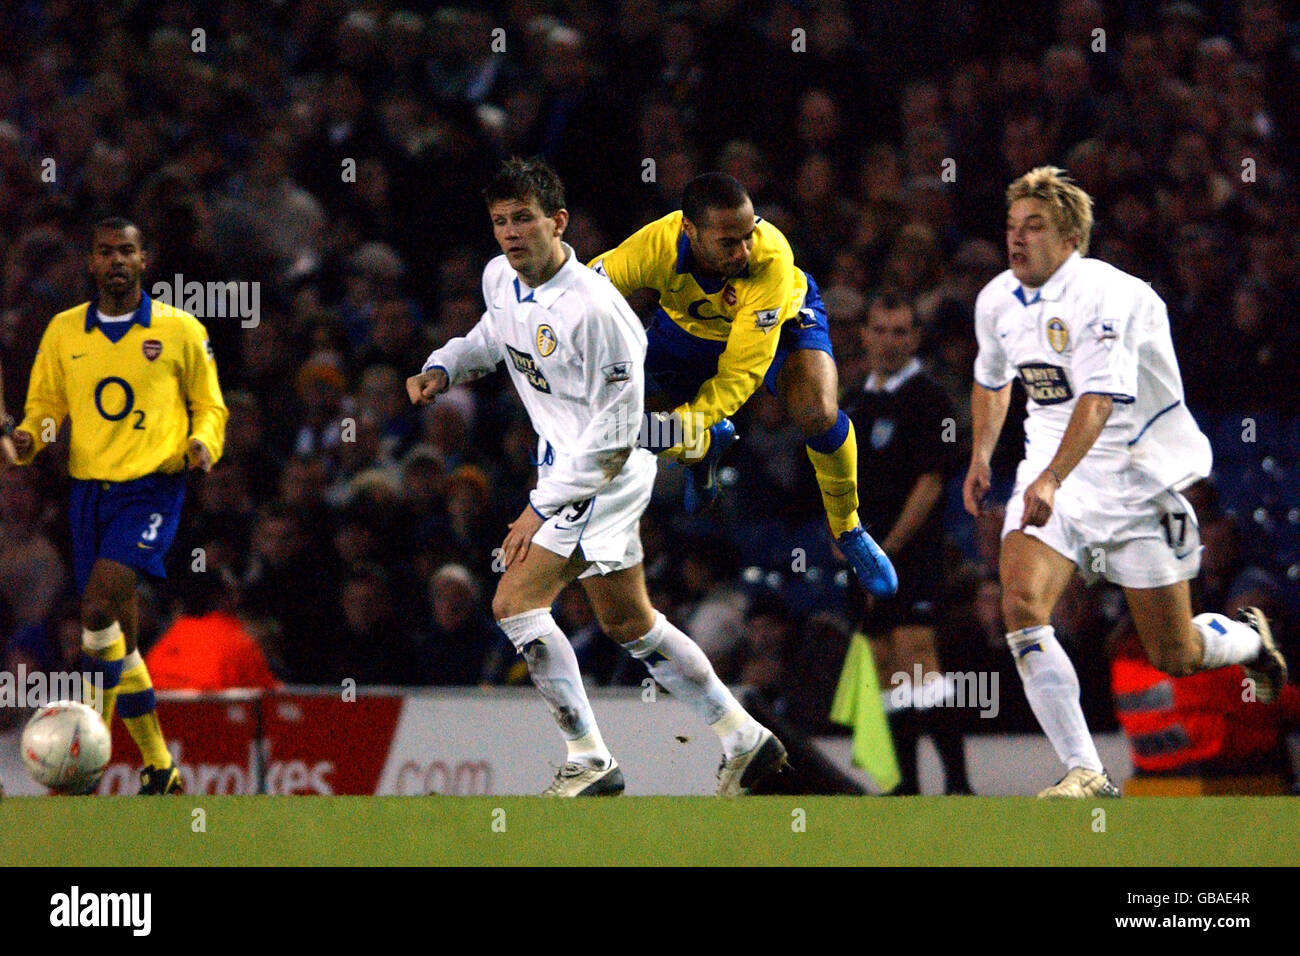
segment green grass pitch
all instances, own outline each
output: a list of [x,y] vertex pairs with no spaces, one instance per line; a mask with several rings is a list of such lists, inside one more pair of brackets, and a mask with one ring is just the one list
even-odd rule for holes
[[[756,797],[728,801],[696,797],[622,797],[616,800],[555,801],[528,797],[208,797],[133,797],[8,797],[0,802],[0,865],[530,865],[714,865],[1294,865],[1300,858],[1300,801],[1283,797],[1214,797],[1046,803],[1025,797],[895,797],[883,800],[858,797]],[[114,840],[85,839],[86,834],[114,834]]]
[[0,865],[523,865],[1018,865],[1293,865],[1300,856],[1300,801],[1292,798],[1139,799],[1048,803],[1029,798],[931,798],[759,797],[736,800],[653,797],[558,802],[539,798],[375,797],[186,797],[178,798],[5,798],[0,801]]

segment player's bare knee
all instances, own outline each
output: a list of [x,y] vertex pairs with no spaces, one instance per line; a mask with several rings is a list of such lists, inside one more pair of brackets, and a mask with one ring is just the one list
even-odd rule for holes
[[492,612],[494,619],[498,622],[521,613],[525,610],[518,596],[513,590],[498,586],[492,601]]
[[790,414],[792,421],[805,439],[815,438],[824,434],[834,426],[838,417],[838,407],[833,403],[810,400],[792,403]]
[[1004,589],[1002,597],[1002,611],[1005,628],[1013,631],[1046,623],[1046,617],[1035,596],[1024,590],[1011,587]]
[[107,600],[94,598],[82,601],[82,626],[89,630],[102,630],[110,626],[115,619],[114,608]]

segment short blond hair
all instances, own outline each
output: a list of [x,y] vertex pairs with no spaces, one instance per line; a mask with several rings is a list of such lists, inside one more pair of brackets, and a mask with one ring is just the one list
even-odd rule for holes
[[1078,250],[1081,255],[1087,255],[1093,221],[1093,199],[1067,175],[1065,170],[1052,166],[1040,166],[1031,170],[1011,183],[1006,192],[1006,202],[1008,209],[1018,200],[1027,198],[1041,201],[1048,207],[1049,217],[1063,236],[1078,235]]

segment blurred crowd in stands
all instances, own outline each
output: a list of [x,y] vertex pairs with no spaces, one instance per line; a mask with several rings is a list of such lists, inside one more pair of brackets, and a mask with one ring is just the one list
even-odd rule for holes
[[[1012,178],[1047,161],[1065,167],[1097,200],[1092,254],[1150,281],[1167,303],[1189,403],[1213,438],[1220,467],[1194,494],[1205,550],[1198,609],[1222,610],[1247,597],[1286,621],[1300,588],[1300,24],[1273,0],[1159,3],[1069,0],[1029,5],[955,1],[525,0],[405,10],[399,1],[313,0],[82,4],[0,2],[0,350],[8,408],[21,409],[35,346],[50,316],[87,298],[87,224],[109,211],[134,218],[150,246],[146,291],[158,280],[259,282],[257,324],[205,315],[230,413],[225,459],[192,485],[168,580],[141,607],[142,646],[150,647],[178,618],[220,613],[239,622],[281,682],[407,685],[526,681],[527,675],[489,618],[496,548],[528,495],[537,441],[501,374],[455,389],[426,410],[410,408],[402,384],[435,345],[469,330],[481,312],[479,273],[495,250],[479,190],[501,156],[542,154],[564,177],[573,224],[565,235],[585,261],[675,206],[681,187],[698,172],[720,168],[738,177],[824,291],[845,395],[861,389],[869,371],[863,329],[868,298],[886,288],[912,302],[923,326],[922,358],[952,400],[966,463],[975,293],[1005,267],[1003,190]],[[652,598],[705,648],[724,678],[761,687],[793,721],[820,728],[852,620],[848,575],[832,549],[802,441],[763,393],[742,411],[721,505],[709,519],[680,514],[680,471],[667,465],[642,528]],[[31,467],[0,474],[0,644],[7,664],[73,667],[78,625],[68,569],[65,462],[58,442]],[[977,523],[961,512],[956,472],[945,493],[945,599],[938,616],[943,667],[1002,671],[1003,705],[996,721],[971,720],[971,729],[1035,728],[1003,641],[996,562],[999,515]],[[1090,721],[1112,729],[1106,650],[1124,631],[1123,605],[1111,588],[1075,585],[1059,607],[1057,629],[1077,659]],[[556,613],[593,683],[638,682],[643,675],[600,634],[580,589],[562,594]],[[1012,421],[996,461],[1004,495],[1023,437]],[[807,570],[792,567],[792,549],[806,549]]]

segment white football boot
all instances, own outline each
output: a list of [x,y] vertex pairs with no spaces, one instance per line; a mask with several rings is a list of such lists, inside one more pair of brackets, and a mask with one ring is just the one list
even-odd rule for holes
[[573,762],[566,762],[557,773],[552,783],[541,795],[547,797],[617,796],[622,794],[625,788],[624,778],[617,762],[611,758],[609,765],[602,769],[597,769]]
[[1072,768],[1057,784],[1043,790],[1038,794],[1039,798],[1055,799],[1059,798],[1074,799],[1085,799],[1090,797],[1119,798],[1121,793],[1114,785],[1104,771],[1100,772],[1080,767]]
[[1256,630],[1260,635],[1262,647],[1259,655],[1245,666],[1246,673],[1255,682],[1257,702],[1268,704],[1274,702],[1287,682],[1287,664],[1273,637],[1267,618],[1259,608],[1254,606],[1241,609],[1238,616],[1241,621]]
[[718,785],[716,792],[717,796],[740,796],[748,794],[760,780],[788,765],[786,748],[770,730],[763,728],[756,745],[748,751],[723,759],[717,771]]

